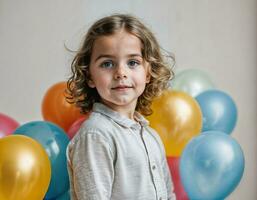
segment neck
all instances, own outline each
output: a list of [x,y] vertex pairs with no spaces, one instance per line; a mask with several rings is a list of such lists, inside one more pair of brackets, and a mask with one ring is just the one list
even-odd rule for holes
[[112,102],[101,101],[101,103],[102,103],[110,108],[115,111],[121,114],[121,115],[125,116],[130,119],[135,120],[134,117],[135,110],[136,106],[136,103],[135,105],[123,106],[122,104],[122,106],[111,103]]

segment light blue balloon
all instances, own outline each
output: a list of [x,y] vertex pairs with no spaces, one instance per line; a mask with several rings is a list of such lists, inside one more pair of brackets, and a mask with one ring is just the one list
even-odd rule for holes
[[203,123],[202,132],[213,130],[224,132],[228,134],[230,134],[233,130],[236,124],[237,118],[237,109],[235,103],[231,97],[227,94],[221,91],[217,90],[209,90],[199,94],[196,98],[196,99],[201,109],[203,117]]
[[173,90],[182,91],[187,93],[193,97],[195,97],[199,94],[207,90],[213,89],[215,88],[214,84],[210,78],[207,73],[199,69],[188,69],[180,71],[176,74],[176,72],[174,78],[169,84],[170,88]]
[[38,141],[43,147],[47,153],[51,164],[51,179],[49,187],[47,192],[44,199],[51,199],[63,193],[69,189],[69,179],[67,170],[66,155],[66,148],[69,142],[69,138],[68,137],[63,130],[56,125],[52,123],[44,121],[34,121],[25,124],[19,127],[15,130],[14,134],[18,134],[27,136],[32,138]]
[[236,187],[239,183],[242,177],[244,169],[244,156],[240,145],[230,136],[224,133],[216,131],[209,131],[194,138],[187,144],[181,156],[180,163],[180,176],[185,189],[188,195],[191,200],[221,200],[228,196]]

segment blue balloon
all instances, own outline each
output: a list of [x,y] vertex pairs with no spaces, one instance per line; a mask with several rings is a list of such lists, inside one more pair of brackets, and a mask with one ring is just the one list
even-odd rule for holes
[[195,200],[221,200],[228,196],[236,187],[239,183],[242,177],[244,169],[244,156],[240,145],[231,137],[225,133],[214,131],[209,131],[194,138],[187,144],[181,156],[180,163],[180,176],[185,189],[190,199]]
[[202,112],[203,118],[203,123],[202,132],[213,130],[224,132],[228,134],[230,134],[233,130],[236,124],[237,118],[237,109],[235,104],[232,98],[227,94],[221,91],[215,90],[208,90],[198,95],[196,98],[197,101],[200,106]]
[[47,192],[44,199],[50,199],[60,195],[69,189],[69,179],[67,170],[66,157],[66,149],[69,142],[69,138],[68,137],[63,130],[56,125],[52,123],[44,121],[34,121],[25,124],[19,127],[15,130],[14,134],[18,134],[27,136],[32,138],[38,141],[43,147],[47,153],[51,164],[51,179],[49,187]]

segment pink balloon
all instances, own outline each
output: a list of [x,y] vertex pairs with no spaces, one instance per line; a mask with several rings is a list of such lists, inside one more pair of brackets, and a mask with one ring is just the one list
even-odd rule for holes
[[176,199],[179,200],[189,200],[189,199],[181,181],[180,172],[179,167],[180,157],[167,157],[167,160],[172,177],[172,178],[174,185],[174,191],[176,195]]
[[67,134],[70,139],[72,139],[77,132],[84,121],[89,118],[90,113],[87,113],[86,115],[80,118],[73,123],[68,130]]
[[0,138],[1,138],[8,135],[12,134],[16,128],[20,126],[20,124],[16,121],[10,117],[2,113],[0,113]]

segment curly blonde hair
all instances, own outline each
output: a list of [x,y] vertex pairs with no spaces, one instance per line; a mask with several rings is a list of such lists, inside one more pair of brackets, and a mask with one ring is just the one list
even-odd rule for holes
[[[100,96],[95,88],[90,88],[88,84],[89,76],[89,66],[94,43],[99,37],[111,35],[123,29],[129,33],[134,35],[139,38],[142,44],[142,53],[143,59],[149,63],[150,67],[149,74],[150,72],[150,82],[146,84],[145,90],[138,99],[137,103],[136,110],[144,115],[151,115],[152,113],[151,105],[154,98],[160,95],[164,89],[168,88],[168,82],[174,75],[171,64],[164,61],[164,57],[161,52],[161,49],[153,33],[139,20],[133,16],[125,14],[116,14],[102,18],[95,22],[88,31],[81,47],[75,56],[72,62],[71,67],[72,74],[67,82],[66,98],[69,103],[75,103],[76,106],[80,108],[82,113],[91,111],[92,107],[95,102],[100,102]],[[175,61],[174,57],[170,55],[165,55],[168,57]]]

